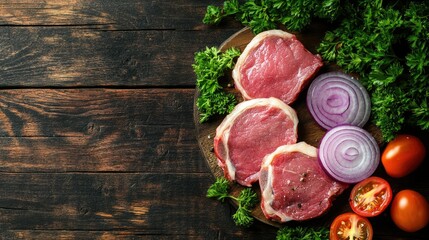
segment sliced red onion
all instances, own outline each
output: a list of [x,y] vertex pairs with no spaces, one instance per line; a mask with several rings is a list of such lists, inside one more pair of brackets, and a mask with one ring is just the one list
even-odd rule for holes
[[344,125],[342,126],[338,126],[328,131],[322,139],[319,149],[318,156],[322,167],[331,177],[339,181],[347,183],[356,183],[372,175],[378,166],[380,161],[380,151],[376,141],[370,133],[359,127],[350,125]]
[[307,94],[307,105],[310,112],[313,117],[320,126],[328,130],[336,126],[344,124],[349,124],[361,127],[365,125],[369,118],[371,110],[371,106],[369,94],[359,81],[344,73],[340,72],[328,72],[320,75],[313,80],[309,87]]

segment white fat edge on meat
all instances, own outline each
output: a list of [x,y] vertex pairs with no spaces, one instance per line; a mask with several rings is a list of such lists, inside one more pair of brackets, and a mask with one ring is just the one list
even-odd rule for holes
[[274,200],[273,185],[273,174],[274,168],[271,163],[277,155],[287,153],[298,152],[302,153],[311,157],[317,157],[317,148],[308,144],[304,142],[298,142],[300,143],[279,146],[274,152],[265,156],[262,164],[260,169],[267,169],[267,183],[265,187],[262,192],[262,196],[265,212],[267,214],[270,216],[278,216],[281,222],[285,222],[293,220],[293,219],[282,212],[281,211],[277,211],[271,207]]
[[[231,160],[229,154],[228,141],[230,133],[229,129],[228,131],[224,131],[223,138],[224,136],[222,143],[226,153],[226,158],[225,162],[227,169],[228,173],[230,176],[231,180],[235,180],[235,177],[236,169]],[[229,127],[230,128],[232,125],[229,126]]]
[[275,36],[285,39],[289,39],[294,37],[296,36],[292,34],[281,30],[270,30],[259,33],[255,36],[248,44],[245,48],[242,53],[239,57],[232,72],[232,76],[234,80],[234,83],[236,87],[242,94],[244,99],[252,99],[247,93],[241,84],[241,77],[240,70],[251,51],[255,48],[259,46],[262,41],[267,37],[272,36],[277,37]]
[[235,121],[235,119],[248,109],[251,108],[261,106],[271,106],[276,107],[282,110],[294,123],[293,130],[295,134],[295,137],[297,137],[297,130],[299,121],[296,113],[294,109],[279,99],[272,97],[268,98],[260,98],[244,101],[236,105],[232,112],[226,116],[216,130],[216,134],[215,138],[222,138],[222,144],[224,148],[226,157],[225,162],[226,167],[231,180],[235,180],[235,174],[236,170],[230,158],[229,154],[228,141],[230,133],[229,129],[230,129]]

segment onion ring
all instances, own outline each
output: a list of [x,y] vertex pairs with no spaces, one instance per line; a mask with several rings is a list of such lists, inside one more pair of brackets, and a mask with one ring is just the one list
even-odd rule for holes
[[326,130],[329,130],[338,125],[347,124],[363,127],[369,119],[371,110],[371,101],[368,93],[359,81],[347,74],[340,72],[328,72],[320,75],[313,80],[309,87],[307,94],[307,106],[311,114],[317,123]]
[[322,167],[332,178],[345,183],[356,183],[372,175],[378,166],[380,161],[380,149],[374,137],[367,131],[359,127],[351,125],[342,125],[334,128],[327,132],[321,141],[318,153],[319,160]]

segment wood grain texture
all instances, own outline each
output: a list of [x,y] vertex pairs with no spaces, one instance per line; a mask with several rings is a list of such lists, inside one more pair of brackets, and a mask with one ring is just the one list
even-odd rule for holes
[[[157,174],[135,173],[103,173],[95,174],[65,173],[16,174],[0,174],[1,189],[3,196],[0,200],[0,211],[2,227],[1,233],[8,234],[13,239],[23,239],[44,237],[56,234],[63,235],[65,239],[79,239],[79,235],[87,239],[96,236],[100,238],[122,236],[128,238],[139,236],[156,238],[162,236],[177,239],[205,239],[219,235],[218,222],[230,222],[228,209],[226,205],[221,206],[215,201],[209,201],[199,192],[204,192],[211,180],[209,174]],[[226,238],[231,239],[234,235],[247,234],[237,229],[230,232],[224,232]],[[262,236],[263,232],[256,234]]]
[[80,28],[84,28],[89,27],[98,29],[111,30],[168,29],[195,30],[208,27],[201,22],[208,4],[219,4],[219,1],[199,0],[182,0],[170,1],[166,0],[148,1],[123,0],[101,1],[73,0],[74,1],[58,0],[34,0],[30,1],[14,0],[9,0],[0,2],[0,25],[25,26],[68,26]]
[[[0,87],[95,87],[170,87],[174,86],[183,87],[195,87],[195,76],[192,67],[195,52],[201,50],[206,46],[218,45],[221,38],[233,33],[233,31],[226,31],[214,30],[209,32],[197,31],[174,31],[170,30],[148,31],[103,31],[86,29],[22,27],[18,28],[0,27]],[[208,38],[211,34],[214,38]]]
[[208,27],[201,22],[207,5],[213,3],[213,1],[99,1],[7,1],[0,3],[0,87],[14,88],[19,87],[135,87],[191,87],[195,85],[194,74],[191,66],[193,62],[194,52],[201,50],[206,46],[214,46],[237,30],[237,25],[221,29]]
[[194,91],[183,89],[118,90],[106,89],[80,89],[58,90],[23,89],[19,90],[0,90],[0,122],[2,126],[0,130],[0,157],[0,171],[28,172],[65,171],[111,171],[180,172],[204,172],[204,163],[195,162],[191,164],[187,159],[200,157],[199,150],[195,143],[194,125],[192,119],[193,97]]

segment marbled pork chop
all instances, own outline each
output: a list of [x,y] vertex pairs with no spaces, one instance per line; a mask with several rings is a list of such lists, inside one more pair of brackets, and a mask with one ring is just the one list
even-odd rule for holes
[[311,219],[319,216],[329,209],[334,198],[343,192],[347,185],[336,181],[329,177],[321,168],[318,161],[316,148],[303,142],[300,142],[296,144],[281,146],[272,153],[266,156],[262,162],[259,182],[262,194],[261,207],[265,216],[269,219],[281,222],[286,222],[292,220],[298,221]]
[[216,135],[214,139],[214,150],[217,157],[219,166],[223,169],[225,177],[230,180],[234,180],[240,184],[246,186],[250,186],[259,179],[259,171],[263,157],[275,150],[278,146],[296,143],[297,139],[297,132],[298,118],[294,110],[286,104],[280,100],[275,98],[261,98],[242,102],[238,104],[230,114],[226,116],[222,123],[216,128]]
[[277,97],[289,105],[294,102],[303,88],[308,84],[311,79],[323,64],[319,55],[314,55],[306,49],[300,41],[294,35],[281,30],[270,30],[257,34],[246,47],[238,59],[232,74],[236,88],[239,90],[245,100],[256,98],[260,98]]

